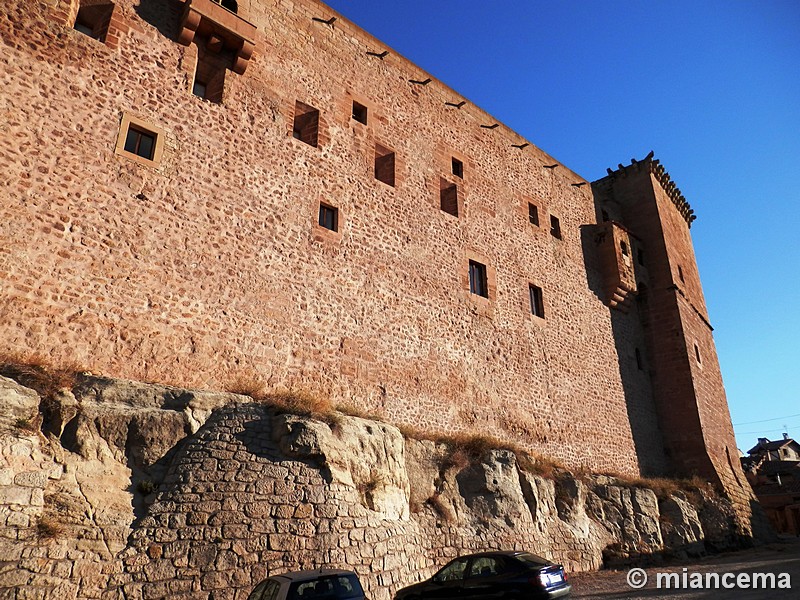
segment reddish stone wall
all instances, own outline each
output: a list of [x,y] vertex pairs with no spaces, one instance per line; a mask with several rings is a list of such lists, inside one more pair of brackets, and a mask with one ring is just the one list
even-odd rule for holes
[[[187,47],[177,44],[182,4],[165,0],[117,1],[113,44],[105,45],[65,26],[65,15],[76,14],[76,0],[12,1],[0,5],[0,105],[4,117],[0,122],[0,237],[0,342],[4,351],[39,354],[116,376],[222,388],[241,378],[261,381],[271,388],[304,389],[381,414],[395,422],[440,431],[474,430],[508,437],[572,464],[628,473],[664,471],[665,463],[649,374],[658,360],[671,360],[681,385],[694,386],[689,365],[649,348],[636,306],[627,314],[607,308],[587,226],[597,222],[590,186],[571,187],[582,179],[534,146],[514,148],[525,140],[501,125],[489,130],[495,119],[468,103],[460,109],[444,104],[464,99],[437,81],[418,86],[429,76],[392,51],[383,59],[366,54],[387,48],[340,16],[332,26],[316,21],[336,14],[314,0],[239,2],[241,13],[258,28],[256,50],[243,75],[225,71],[222,103],[201,100],[190,93],[202,40]],[[135,116],[163,131],[163,158],[153,167],[115,153],[123,115]],[[710,333],[697,333],[705,363],[696,385],[709,387],[699,419],[704,423],[726,408]],[[688,298],[705,314],[688,233],[666,224],[668,235],[676,235]],[[320,110],[318,148],[291,137],[295,105],[298,101]],[[394,187],[374,179],[375,145],[396,152]],[[470,259],[488,266],[489,299],[469,294],[467,271]],[[441,180],[458,185],[458,218],[439,210]],[[320,201],[339,210],[339,231],[334,234],[316,224]],[[528,285],[543,288],[545,319],[530,315]],[[369,108],[366,126],[350,118],[353,99]],[[664,315],[680,330],[683,310],[664,304]],[[633,349],[645,347],[648,370],[637,369]],[[549,234],[550,214],[559,217],[563,240]],[[539,228],[527,222],[530,201],[539,205]],[[452,156],[464,162],[463,178],[452,174]],[[693,439],[688,452],[704,452],[703,441]],[[644,223],[658,240],[658,221]],[[669,222],[671,206],[658,213]]]

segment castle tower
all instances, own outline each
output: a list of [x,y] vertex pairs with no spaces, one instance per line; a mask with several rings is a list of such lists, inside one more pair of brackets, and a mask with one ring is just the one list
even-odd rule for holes
[[[687,202],[663,167],[651,152],[645,159],[620,168],[592,184],[597,205],[599,228],[606,231],[604,245],[614,245],[613,251],[606,252],[612,259],[604,261],[606,302],[613,309],[625,309],[634,293],[645,337],[654,397],[663,438],[665,456],[673,474],[687,477],[697,474],[720,484],[745,507],[751,496],[738,463],[735,441],[710,323],[703,294],[689,229],[695,217]],[[613,269],[613,257],[618,257],[618,268]]]

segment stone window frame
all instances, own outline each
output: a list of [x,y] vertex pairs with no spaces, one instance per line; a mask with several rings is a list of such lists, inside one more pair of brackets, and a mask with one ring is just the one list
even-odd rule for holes
[[[536,282],[530,281],[529,280],[527,289],[528,293],[527,311],[531,318],[540,322],[544,322],[548,313],[548,307],[546,306],[545,299],[544,288]],[[534,290],[538,291],[538,296],[536,299]],[[534,307],[534,299],[539,300]],[[541,312],[541,314],[536,313]]]
[[[331,244],[335,245],[341,242],[346,221],[344,213],[340,205],[323,196],[320,196],[311,201],[311,205],[308,209],[313,216],[312,221],[311,236],[314,241],[319,242],[326,245]],[[329,229],[320,224],[320,207],[324,206],[336,210],[336,230]]]
[[[123,111],[118,136],[114,151],[118,155],[142,165],[150,167],[157,167],[161,162],[163,156],[164,146],[166,136],[165,131],[162,127],[158,127],[148,120],[126,111]],[[155,139],[152,159],[148,159],[125,150],[125,145],[128,132],[131,128],[153,135]]]
[[552,238],[560,240],[564,240],[563,233],[563,228],[561,224],[561,218],[557,215],[551,212],[550,211],[549,218],[549,231]]
[[[465,296],[477,309],[479,314],[490,316],[497,299],[497,274],[492,262],[488,257],[476,251],[470,250],[466,250],[461,261],[461,287]],[[485,266],[487,290],[487,296],[482,296],[470,292],[470,278],[469,274],[471,261]]]

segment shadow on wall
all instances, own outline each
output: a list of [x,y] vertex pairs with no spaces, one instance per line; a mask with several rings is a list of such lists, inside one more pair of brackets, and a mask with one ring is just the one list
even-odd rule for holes
[[136,13],[146,22],[155,28],[165,37],[174,41],[176,38],[183,9],[183,3],[177,0],[141,0],[135,8]]
[[[609,308],[616,353],[630,427],[639,466],[643,476],[660,476],[668,474],[667,463],[653,395],[642,323],[639,315],[640,305],[635,301],[627,313]],[[601,302],[605,303],[605,298],[596,241],[597,228],[593,225],[581,225],[582,250],[589,288]]]

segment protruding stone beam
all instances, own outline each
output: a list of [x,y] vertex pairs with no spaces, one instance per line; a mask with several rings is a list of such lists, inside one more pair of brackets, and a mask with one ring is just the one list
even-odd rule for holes
[[235,73],[243,74],[255,48],[256,32],[256,27],[237,14],[210,0],[185,0],[184,9],[177,41],[183,45],[189,46],[196,36],[207,38],[214,37],[222,41],[222,46],[236,52],[232,69]]

